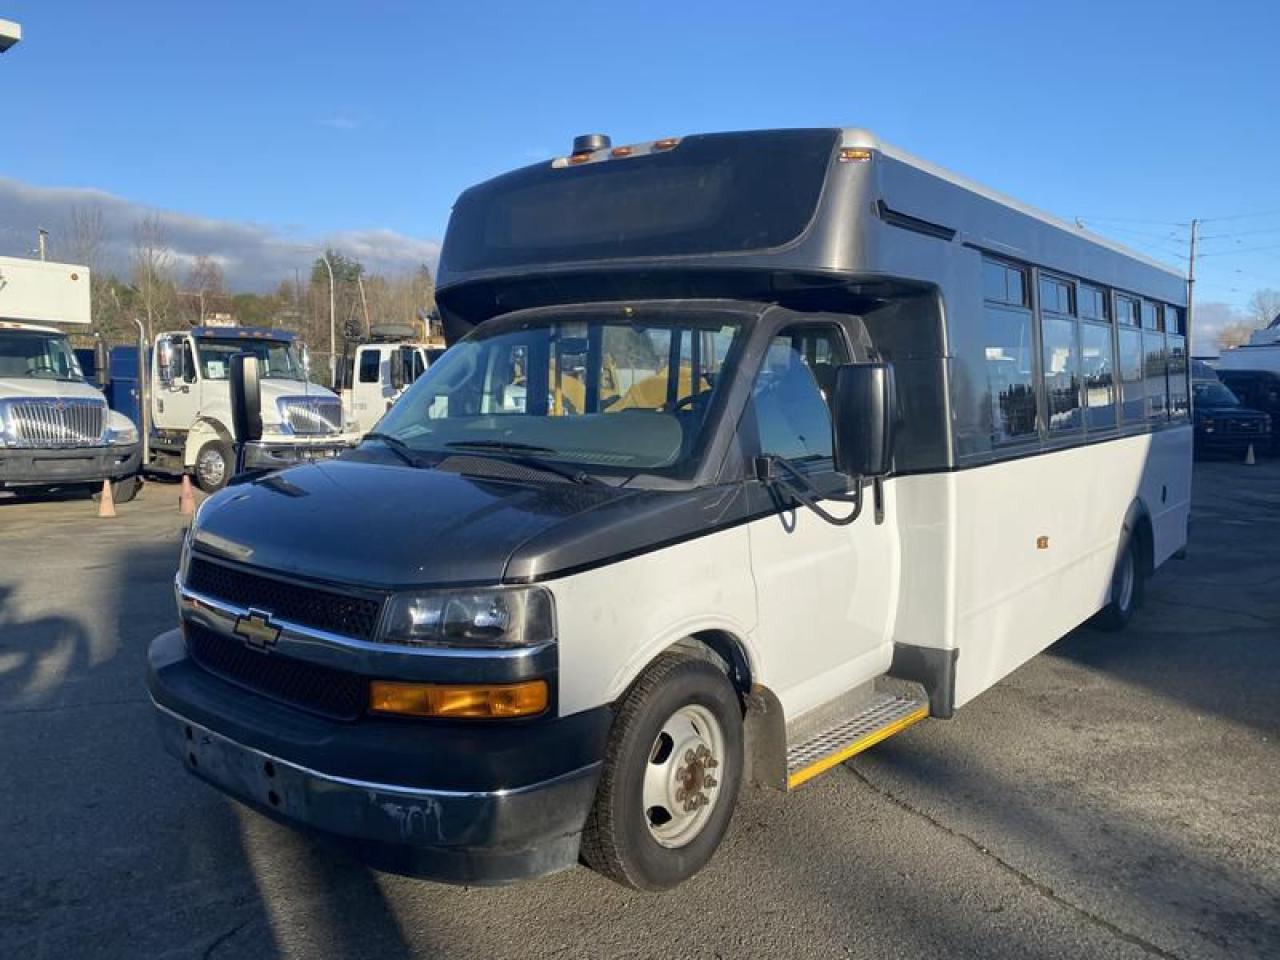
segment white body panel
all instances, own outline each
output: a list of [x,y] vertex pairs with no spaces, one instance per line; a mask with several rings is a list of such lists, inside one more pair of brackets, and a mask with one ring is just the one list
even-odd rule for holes
[[0,256],[0,319],[20,320],[41,323],[60,323],[86,325],[91,322],[90,294],[90,273],[88,267],[72,264]]
[[721,630],[739,641],[750,663],[753,679],[774,691],[790,721],[887,672],[895,643],[958,650],[955,705],[969,701],[1097,612],[1106,603],[1125,516],[1137,500],[1151,520],[1154,567],[1185,546],[1190,499],[1191,428],[1187,426],[957,471],[897,478],[885,483],[885,519],[877,526],[870,503],[851,527],[832,527],[804,509],[758,520],[548,583],[556,598],[561,655],[561,711],[567,714],[615,700],[659,651],[700,630]]
[[[858,521],[848,526],[833,526],[804,507],[748,524],[753,570],[757,590],[758,636],[762,672],[789,718],[797,717],[887,671],[891,660],[898,585],[899,556],[896,511],[888,507],[884,523],[875,523],[868,490],[866,507]],[[848,513],[850,505],[827,504],[834,513]]]

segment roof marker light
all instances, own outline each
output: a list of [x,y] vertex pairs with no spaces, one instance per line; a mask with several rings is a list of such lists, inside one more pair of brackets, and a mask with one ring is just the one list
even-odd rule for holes
[[675,137],[670,137],[656,140],[652,146],[654,151],[663,151],[672,149],[679,144],[681,138]]
[[626,157],[632,155],[634,152],[634,148],[630,146],[620,146],[612,149],[611,156],[618,158]]
[[850,147],[841,147],[839,155],[840,162],[865,162],[871,160],[873,155],[873,151],[866,148]]

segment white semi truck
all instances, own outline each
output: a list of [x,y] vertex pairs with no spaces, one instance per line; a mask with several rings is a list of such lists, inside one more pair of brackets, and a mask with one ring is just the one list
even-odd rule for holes
[[91,321],[89,268],[78,265],[0,256],[0,489],[33,490],[99,490],[104,479],[111,482],[114,499],[125,503],[137,493],[140,452],[138,429],[127,416],[109,409],[104,394],[86,381],[63,326],[87,328]]
[[261,440],[246,445],[245,468],[267,468],[333,456],[358,442],[361,435],[353,422],[344,419],[341,401],[333,391],[309,382],[306,352],[291,332],[268,328],[202,326],[157,335],[151,355],[150,398],[150,452],[152,468],[191,473],[201,489],[211,492],[224,487],[234,471],[234,433],[230,399],[230,358],[239,352],[257,355],[261,372],[261,412],[265,432]]
[[355,423],[362,434],[370,431],[403,393],[445,350],[444,340],[433,338],[423,341],[416,326],[408,324],[374,325],[366,341],[348,345],[337,369],[338,376],[335,388],[341,394],[343,409],[348,420]]

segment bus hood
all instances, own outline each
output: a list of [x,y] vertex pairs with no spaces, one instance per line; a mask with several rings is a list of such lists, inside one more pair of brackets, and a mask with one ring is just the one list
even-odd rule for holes
[[93,399],[105,401],[101,392],[91,385],[82,381],[69,381],[30,377],[1,377],[0,382],[0,399],[51,398],[76,399]]
[[582,514],[636,495],[607,486],[582,486],[569,483],[510,483],[434,469],[338,460],[302,465],[224,490],[203,505],[193,536],[198,551],[269,570],[307,578],[380,588],[459,584],[495,584],[507,578],[510,561],[519,547]]

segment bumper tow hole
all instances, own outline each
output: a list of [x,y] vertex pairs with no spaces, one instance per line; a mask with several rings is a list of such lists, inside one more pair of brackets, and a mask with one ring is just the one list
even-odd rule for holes
[[273,806],[279,806],[280,802],[280,796],[273,790],[268,792],[268,801]]
[[264,774],[269,778],[274,778],[276,771],[273,762],[269,761],[264,761],[263,768]]

